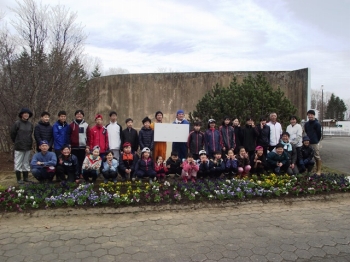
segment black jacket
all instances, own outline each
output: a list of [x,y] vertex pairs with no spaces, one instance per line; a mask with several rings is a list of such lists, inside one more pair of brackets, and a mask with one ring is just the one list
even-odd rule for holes
[[139,159],[137,154],[133,153],[132,156],[132,161],[131,159],[125,160],[127,159],[123,158],[124,153],[122,152],[119,159],[119,163],[118,170],[122,171],[120,172],[125,172],[126,169],[131,169],[132,173],[135,169],[135,166],[137,162]]
[[245,125],[244,129],[243,127],[242,129],[243,145],[248,152],[250,151],[254,151],[256,146],[256,138],[257,134],[255,128],[249,125]]
[[242,128],[237,126],[235,127],[234,128],[235,144],[235,152],[237,152],[242,145],[243,144],[242,140],[243,142],[242,133]]
[[258,135],[257,138],[257,145],[260,146],[266,147],[270,145],[270,126],[266,125],[262,126],[264,127],[262,129],[260,124],[254,128],[256,129]]
[[300,153],[302,161],[303,160],[308,159],[310,162],[313,159],[314,155],[314,149],[310,146],[304,146],[304,144],[301,148]]
[[40,141],[44,140],[48,141],[50,149],[53,145],[53,131],[52,127],[49,122],[45,123],[46,122],[39,121],[37,125],[35,126],[34,131],[34,136],[37,146],[37,150],[39,147]]
[[188,137],[187,146],[189,150],[192,154],[198,154],[200,150],[202,150],[204,147],[205,141],[205,137],[203,132],[199,131],[191,131]]
[[20,119],[15,122],[11,129],[10,135],[12,140],[14,143],[14,149],[18,151],[28,151],[32,149],[33,140],[32,137],[33,129],[33,125],[31,122]]
[[154,143],[154,132],[151,128],[147,129],[143,127],[142,128],[139,132],[139,140],[140,148],[141,150],[146,147],[147,147],[152,151],[153,151]]
[[132,151],[135,152],[138,150],[139,144],[139,137],[137,131],[133,128],[127,128],[123,130],[121,136],[122,143],[121,144],[121,149],[125,142],[129,142],[131,145]]
[[310,144],[318,144],[321,139],[322,132],[321,131],[321,126],[317,119],[313,120],[315,121],[310,121],[310,120],[306,122],[304,127],[305,131],[305,132],[310,139]]

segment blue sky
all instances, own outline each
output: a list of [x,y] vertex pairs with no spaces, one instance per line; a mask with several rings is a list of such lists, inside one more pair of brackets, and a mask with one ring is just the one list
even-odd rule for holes
[[[112,0],[89,1],[77,0],[42,0],[43,4],[61,4],[78,14],[78,21],[85,25],[85,30],[88,35],[84,52],[91,57],[98,57],[105,70],[109,68],[125,68],[131,73],[144,73],[155,72],[161,67],[183,72],[193,71],[242,71],[293,70],[307,67],[311,68],[311,89],[319,89],[324,84],[325,91],[333,92],[345,100],[350,98],[350,0],[268,0],[203,0],[199,1],[169,0],[140,1],[130,0],[126,1]],[[15,5],[13,0],[1,0],[0,9],[5,10],[6,18],[11,17],[11,11],[6,7]]]

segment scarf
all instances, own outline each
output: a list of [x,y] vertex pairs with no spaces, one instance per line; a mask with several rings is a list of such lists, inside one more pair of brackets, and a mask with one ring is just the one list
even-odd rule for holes
[[284,150],[288,150],[286,151],[291,152],[292,150],[292,144],[291,146],[290,142],[288,142],[286,143],[281,140],[281,144],[285,145],[284,146]]

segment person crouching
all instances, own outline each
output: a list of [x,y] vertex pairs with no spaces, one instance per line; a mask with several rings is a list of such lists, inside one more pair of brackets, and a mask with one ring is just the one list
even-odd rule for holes
[[199,169],[199,167],[194,159],[192,154],[188,152],[187,159],[183,162],[182,177],[183,180],[186,184],[188,180],[192,180],[190,181],[195,182],[196,176],[197,178],[197,173]]
[[150,156],[150,149],[147,147],[146,147],[142,149],[141,153],[141,157],[136,164],[135,171],[135,175],[140,179],[144,178],[145,177],[149,177],[149,183],[152,184],[154,179],[155,181],[156,179],[156,171],[154,170],[154,166],[152,158]]
[[93,149],[92,154],[86,156],[83,162],[82,169],[83,177],[86,182],[90,182],[89,178],[92,178],[92,183],[94,183],[96,181],[99,169],[100,169],[101,165],[100,149],[97,145]]
[[105,155],[105,160],[102,164],[102,168],[101,172],[104,178],[104,183],[106,183],[111,179],[114,181],[112,182],[117,182],[118,169],[118,160],[114,158],[114,152],[110,150],[111,151],[107,151]]

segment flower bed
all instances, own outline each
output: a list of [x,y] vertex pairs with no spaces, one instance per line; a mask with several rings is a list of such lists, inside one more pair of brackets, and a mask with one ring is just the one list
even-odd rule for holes
[[132,182],[102,183],[98,185],[90,184],[66,184],[62,185],[48,184],[38,184],[34,183],[18,187],[11,187],[0,190],[0,208],[4,211],[22,211],[28,208],[49,208],[67,206],[71,207],[88,206],[103,206],[108,205],[112,206],[139,205],[181,203],[185,204],[187,203],[203,201],[241,201],[248,199],[259,197],[267,198],[271,197],[309,195],[332,192],[344,192],[350,190],[349,178],[343,175],[331,174],[314,175],[310,176],[304,175],[290,176],[286,175],[278,176],[274,174],[258,177],[254,175],[248,178],[241,179],[213,180],[199,180],[195,182],[183,183],[185,182],[172,182],[166,181],[162,183],[155,182],[151,185],[140,181]]

